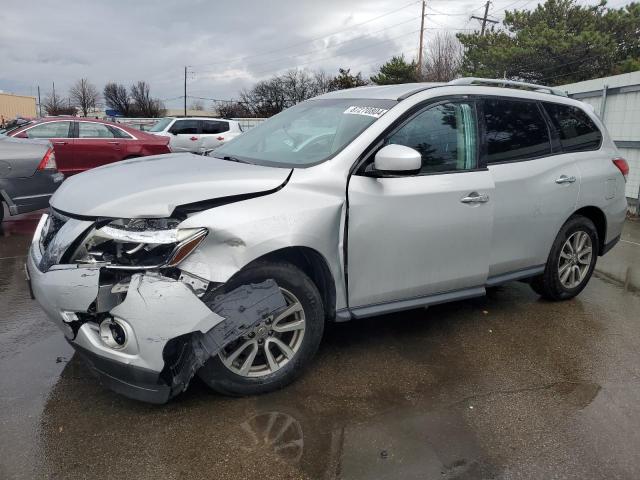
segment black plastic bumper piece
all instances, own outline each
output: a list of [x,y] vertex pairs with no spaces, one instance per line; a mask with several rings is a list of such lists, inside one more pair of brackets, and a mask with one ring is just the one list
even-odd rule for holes
[[607,253],[618,243],[621,237],[617,236],[612,240],[609,243],[605,244],[603,250],[598,254],[601,256],[605,255]]
[[108,389],[132,399],[155,404],[164,404],[169,400],[171,391],[170,387],[164,383],[157,372],[117,362],[97,355],[77,345],[70,343],[73,347],[87,363],[90,368],[98,377],[101,383]]

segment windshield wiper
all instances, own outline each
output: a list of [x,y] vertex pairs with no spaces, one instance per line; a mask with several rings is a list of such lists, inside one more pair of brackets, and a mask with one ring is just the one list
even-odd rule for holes
[[214,157],[216,158],[239,163],[249,163],[249,162],[242,160],[236,157],[230,156],[224,156],[222,157]]

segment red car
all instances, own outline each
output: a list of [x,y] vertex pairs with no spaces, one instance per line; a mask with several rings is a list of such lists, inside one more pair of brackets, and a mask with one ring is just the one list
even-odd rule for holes
[[66,176],[74,174],[103,165],[127,159],[144,156],[169,153],[169,138],[156,136],[116,123],[93,119],[73,117],[49,117],[29,124],[12,131],[7,135],[18,138],[43,138],[50,139],[54,147],[58,170]]

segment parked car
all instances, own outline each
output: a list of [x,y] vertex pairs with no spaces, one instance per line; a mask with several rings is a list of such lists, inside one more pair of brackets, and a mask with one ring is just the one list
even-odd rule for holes
[[12,131],[7,135],[16,138],[41,138],[50,139],[54,147],[59,171],[68,176],[93,168],[127,159],[170,152],[167,139],[159,137],[119,124],[101,120],[75,117],[48,117]]
[[7,137],[0,137],[0,223],[4,216],[4,205],[6,204],[9,215],[16,215],[48,207],[50,197],[63,181],[65,177],[57,171],[54,150],[47,140],[18,140]]
[[0,128],[0,136],[7,136],[10,132],[19,128],[27,125],[33,122],[34,120],[20,117],[16,117],[16,118],[6,122],[2,128]]
[[203,153],[216,148],[241,134],[242,130],[239,122],[232,120],[208,117],[167,117],[161,119],[147,131],[152,134],[169,137],[171,152],[182,152]]
[[624,192],[628,167],[593,109],[550,88],[503,80],[461,79],[445,84],[409,84],[357,88],[329,93],[289,108],[220,148],[210,157],[176,154],[109,165],[66,180],[51,200],[52,209],[39,225],[26,264],[37,301],[109,387],[133,398],[160,403],[184,390],[195,371],[215,391],[235,395],[257,394],[283,387],[300,375],[317,351],[326,322],[345,321],[484,295],[487,288],[516,280],[529,282],[536,293],[549,300],[567,300],[579,294],[590,279],[598,256],[610,250],[619,240],[627,208]]

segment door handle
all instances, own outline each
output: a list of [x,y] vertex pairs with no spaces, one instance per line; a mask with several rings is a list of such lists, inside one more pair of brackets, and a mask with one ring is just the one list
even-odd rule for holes
[[57,142],[52,142],[56,145],[65,145],[69,142],[63,141],[55,141]]
[[480,194],[477,192],[471,192],[468,196],[464,197],[460,200],[463,203],[468,204],[485,203],[489,201],[489,196],[485,194]]
[[114,145],[119,145],[120,143],[116,141],[110,141],[107,143]]
[[562,175],[554,181],[556,182],[554,183],[561,184],[568,184],[573,183],[577,180],[575,176],[570,176]]
[[190,138],[191,141],[195,141],[199,139],[198,138],[193,136],[193,137]]

